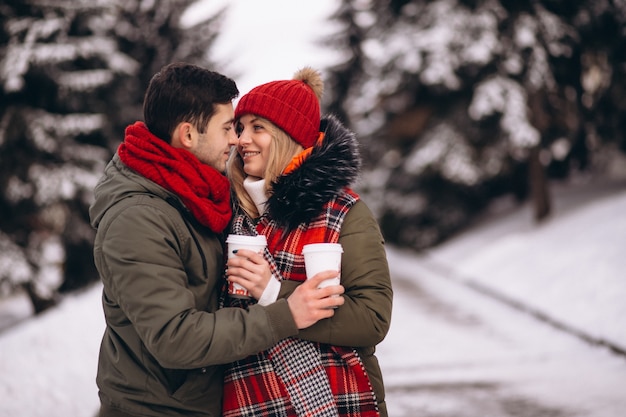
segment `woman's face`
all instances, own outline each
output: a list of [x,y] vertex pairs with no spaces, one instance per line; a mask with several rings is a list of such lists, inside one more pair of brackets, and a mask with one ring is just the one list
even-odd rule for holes
[[272,136],[267,128],[257,116],[250,114],[246,114],[237,121],[236,131],[239,139],[237,147],[237,151],[243,160],[244,166],[244,171],[247,175],[256,177],[263,178],[269,159],[269,152]]

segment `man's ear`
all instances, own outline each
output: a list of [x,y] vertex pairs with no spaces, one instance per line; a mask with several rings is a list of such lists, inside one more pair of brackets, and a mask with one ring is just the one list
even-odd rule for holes
[[173,147],[189,149],[193,146],[193,137],[194,131],[193,127],[190,123],[186,122],[182,122],[176,127],[172,136],[171,143]]

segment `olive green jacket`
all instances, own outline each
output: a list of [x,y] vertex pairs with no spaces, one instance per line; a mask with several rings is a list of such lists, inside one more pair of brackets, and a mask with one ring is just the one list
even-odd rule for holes
[[91,222],[97,230],[94,248],[95,263],[104,286],[102,300],[106,325],[100,351],[97,376],[102,416],[220,416],[223,378],[221,365],[269,348],[283,338],[296,335],[297,329],[285,299],[266,307],[256,305],[247,310],[236,308],[217,309],[223,269],[222,237],[196,222],[177,196],[130,170],[115,155],[95,190],[95,201],[90,208]]

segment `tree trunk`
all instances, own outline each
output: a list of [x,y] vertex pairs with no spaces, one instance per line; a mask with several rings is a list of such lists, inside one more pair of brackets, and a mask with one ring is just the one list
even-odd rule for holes
[[551,204],[545,170],[540,160],[540,147],[538,146],[531,149],[529,157],[529,178],[534,216],[535,221],[540,222],[549,216],[551,212]]
[[54,297],[50,298],[46,298],[39,295],[34,287],[33,283],[28,282],[22,285],[24,289],[28,295],[31,301],[34,310],[34,314],[36,315],[58,304],[58,300]]

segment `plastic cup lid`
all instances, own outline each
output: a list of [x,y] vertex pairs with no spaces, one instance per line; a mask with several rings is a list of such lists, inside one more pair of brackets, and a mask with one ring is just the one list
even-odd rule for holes
[[302,254],[308,253],[319,252],[338,252],[343,253],[343,249],[340,243],[316,243],[312,244],[307,244],[303,246]]

